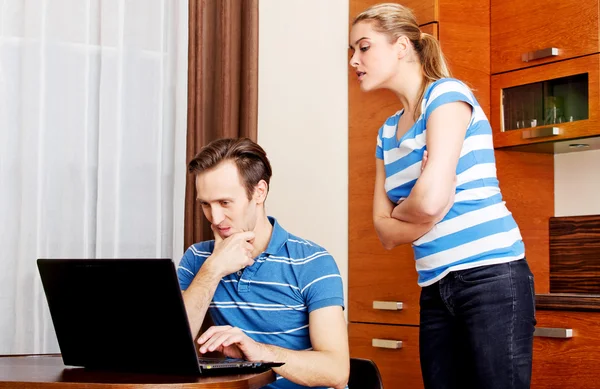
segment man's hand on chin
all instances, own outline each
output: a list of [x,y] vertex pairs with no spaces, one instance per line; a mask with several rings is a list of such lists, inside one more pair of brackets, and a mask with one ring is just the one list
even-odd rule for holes
[[220,235],[217,228],[211,225],[215,239],[215,245],[212,253],[207,260],[207,264],[222,277],[236,272],[248,266],[251,266],[254,262],[252,255],[254,247],[249,241],[255,238],[254,232],[241,232],[235,233],[224,239]]

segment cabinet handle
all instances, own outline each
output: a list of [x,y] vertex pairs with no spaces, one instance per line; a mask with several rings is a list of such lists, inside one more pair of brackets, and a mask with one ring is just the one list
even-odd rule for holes
[[523,62],[527,62],[540,59],[556,56],[558,56],[558,48],[549,47],[551,48],[540,49],[542,50],[533,51],[522,54],[522,60]]
[[372,347],[390,349],[401,349],[402,347],[402,341],[395,340],[379,339],[372,339]]
[[565,328],[545,328],[535,328],[534,336],[539,337],[557,338],[566,339],[573,337],[573,330]]
[[522,130],[522,139],[528,139],[544,137],[552,136],[556,136],[560,134],[560,127],[547,127],[545,128],[538,128],[527,130]]
[[382,310],[389,310],[398,311],[403,309],[403,303],[401,302],[389,301],[373,301],[373,309]]

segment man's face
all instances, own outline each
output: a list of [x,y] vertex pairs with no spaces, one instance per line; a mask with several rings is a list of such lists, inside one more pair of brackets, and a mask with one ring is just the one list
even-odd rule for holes
[[235,233],[254,230],[257,222],[259,207],[262,207],[262,202],[258,203],[255,196],[249,200],[245,188],[242,183],[237,167],[233,161],[224,161],[215,167],[196,176],[196,184],[198,199],[201,203],[204,215],[223,239],[228,237]]

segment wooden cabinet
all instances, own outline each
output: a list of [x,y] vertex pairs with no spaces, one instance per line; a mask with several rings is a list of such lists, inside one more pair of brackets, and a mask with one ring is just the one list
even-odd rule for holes
[[[492,73],[498,73],[541,64],[599,52],[599,8],[598,0],[565,0],[554,2],[549,2],[545,0],[491,0],[491,41]],[[535,59],[534,53],[551,48],[557,49],[557,54]],[[549,53],[540,53],[542,56]],[[525,62],[523,55],[527,57]]]
[[[351,232],[351,240],[361,241],[360,245],[352,246],[352,259],[349,263],[349,321],[358,322],[419,325],[419,302],[420,288],[417,284],[417,276],[411,245],[403,245],[389,252],[383,249],[375,234],[375,230],[371,228],[363,232]],[[359,234],[364,236],[360,238],[354,234]]]
[[[349,267],[349,319],[353,322],[369,322],[419,325],[419,312],[418,301],[420,289],[417,283],[417,275],[411,245],[403,245],[391,251],[384,250],[377,237],[372,221],[372,197],[375,174],[375,150],[377,131],[386,119],[401,107],[396,96],[388,91],[378,91],[367,94],[361,92],[354,73],[350,71],[349,76],[350,133],[349,152],[350,156],[349,247],[350,254]],[[437,1],[410,1],[402,3],[414,10],[418,19],[432,20],[437,13]],[[375,0],[350,2],[351,18],[369,6],[379,3]],[[423,32],[438,37],[438,22],[420,26]],[[392,303],[402,303],[402,309],[392,310],[388,309]],[[376,308],[383,305],[389,307],[385,309]]]
[[[599,85],[600,54],[588,56],[526,69],[491,76],[491,122],[494,133],[494,144],[496,148],[542,142],[555,141],[600,135],[600,117],[598,111],[600,107]],[[576,76],[584,82],[584,91],[575,90],[572,94],[574,99],[581,100],[573,103],[583,113],[573,121],[573,115],[566,114],[561,118],[560,123],[544,125],[544,113],[539,116],[537,125],[533,128],[530,123],[536,103],[532,103],[529,95],[535,93],[536,89],[543,90],[550,80],[564,80]],[[532,88],[524,88],[523,95],[519,96],[525,105],[525,110],[513,118],[506,113],[511,109],[507,100],[505,91],[513,88],[528,85]],[[515,128],[514,120],[525,124],[519,129]],[[548,106],[537,109],[548,110]],[[532,107],[528,113],[527,104]],[[544,101],[538,103],[543,105]]]
[[549,293],[549,218],[554,215],[554,158],[552,154],[496,150],[495,155],[496,159],[497,177],[499,181],[502,194],[508,209],[512,214],[521,232],[525,246],[526,257],[531,270],[535,277],[535,293]]
[[569,140],[600,135],[598,112],[599,106],[599,61],[600,43],[599,0],[568,0],[550,3],[544,0],[491,0],[491,123],[494,130],[494,143],[496,148],[509,147],[531,152],[553,153],[570,151]]
[[471,89],[488,118],[490,113],[490,1],[474,0],[439,0],[439,40],[453,77],[465,82]]
[[438,23],[431,23],[429,24],[420,26],[422,32],[429,34],[437,38],[439,37],[439,34]]
[[419,359],[419,346],[418,341],[419,329],[414,327],[350,323],[349,328],[349,337],[351,346],[351,357],[367,358],[373,360],[379,368],[383,381],[383,385],[386,389],[391,388],[405,388],[416,389],[423,388]]
[[532,382],[531,389],[584,389],[600,387],[600,370],[598,366],[600,362],[600,312],[537,311],[537,318],[538,322],[535,332],[556,337],[546,337],[536,336],[534,340],[534,348]]
[[[354,71],[349,71],[349,300],[348,307],[351,356],[373,359],[380,369],[386,389],[406,388],[417,389],[423,387],[420,368],[418,346],[419,302],[420,288],[417,284],[417,274],[411,245],[402,245],[390,251],[384,250],[374,230],[372,218],[372,206],[375,175],[375,153],[377,132],[386,119],[401,108],[398,98],[390,91],[361,92]],[[423,32],[438,37],[453,76],[465,82],[472,88],[484,111],[489,116],[490,65],[489,44],[489,0],[409,0],[400,3],[413,9]],[[381,2],[376,0],[350,0],[350,19],[370,6]],[[402,349],[387,349],[372,346],[373,339],[402,341]]]
[[[433,22],[438,21],[438,0],[405,0],[399,3],[411,9],[413,12],[419,24],[421,25]],[[350,0],[350,15],[351,21],[359,13],[371,6],[377,4],[382,3],[382,1],[374,0]]]

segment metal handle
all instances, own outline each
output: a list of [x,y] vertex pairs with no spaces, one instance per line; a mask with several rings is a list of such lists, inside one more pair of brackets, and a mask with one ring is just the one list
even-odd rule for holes
[[373,301],[373,309],[382,310],[389,310],[398,311],[403,309],[403,303],[401,302],[389,301]]
[[547,48],[522,54],[522,60],[523,62],[527,62],[540,59],[556,56],[558,56],[559,52],[558,48],[557,48],[549,47],[551,48]]
[[402,347],[403,342],[401,341],[396,340],[378,339],[374,338],[376,339],[372,339],[372,347],[390,349],[401,349]]
[[560,127],[546,127],[544,128],[538,128],[526,130],[522,130],[522,139],[540,138],[541,137],[556,136],[560,134]]
[[573,338],[573,330],[565,328],[541,328],[535,328],[534,336],[539,337],[559,338],[564,339]]

